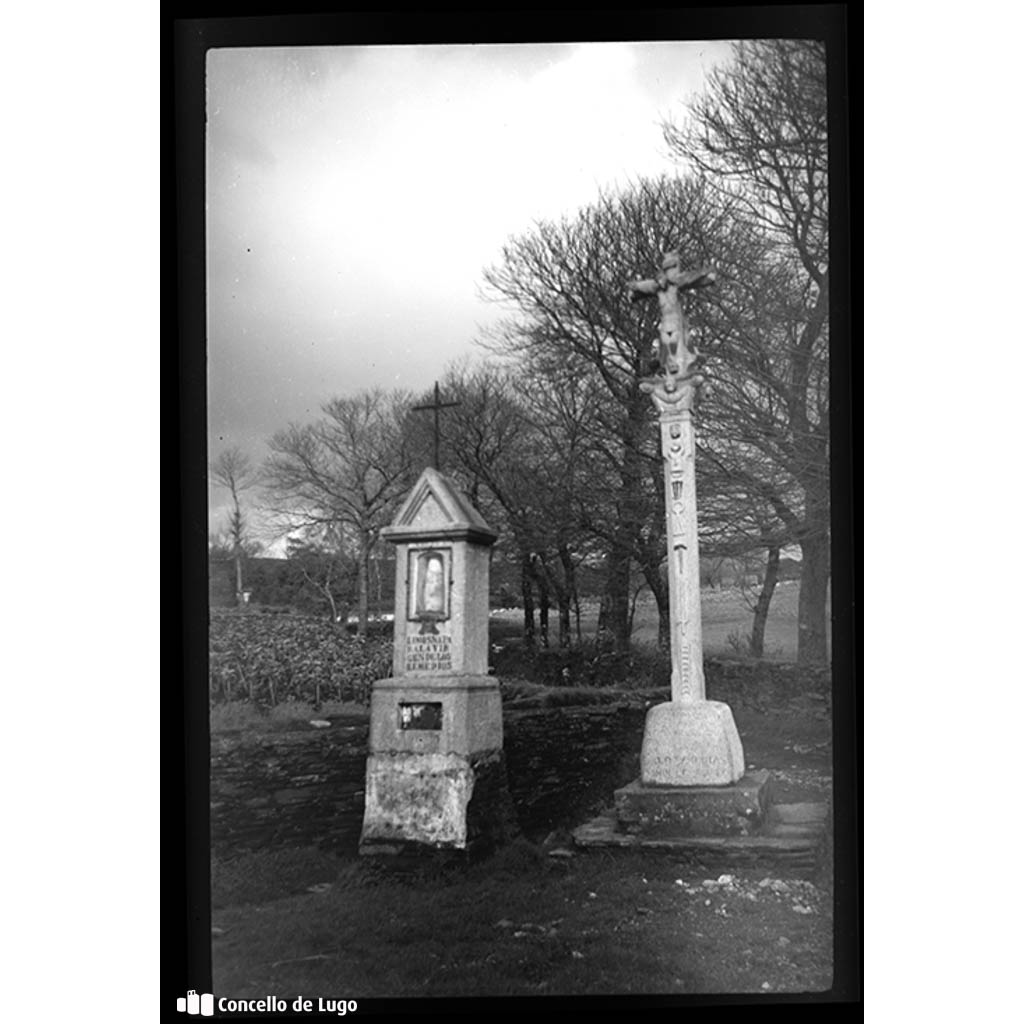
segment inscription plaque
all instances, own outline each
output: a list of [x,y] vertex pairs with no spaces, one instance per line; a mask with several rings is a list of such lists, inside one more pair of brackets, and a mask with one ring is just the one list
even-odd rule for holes
[[435,634],[411,634],[406,636],[405,671],[443,672],[451,670],[452,664],[451,635],[437,633]]
[[398,707],[399,723],[399,730],[426,730],[437,731],[442,729],[442,704],[438,702],[431,702],[427,703],[399,703]]

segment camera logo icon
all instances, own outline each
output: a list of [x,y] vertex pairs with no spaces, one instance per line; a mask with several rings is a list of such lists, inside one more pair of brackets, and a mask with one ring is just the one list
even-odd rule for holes
[[177,1012],[186,1012],[191,1015],[213,1016],[214,1010],[214,996],[209,993],[198,995],[195,990],[189,990],[186,997],[177,997]]

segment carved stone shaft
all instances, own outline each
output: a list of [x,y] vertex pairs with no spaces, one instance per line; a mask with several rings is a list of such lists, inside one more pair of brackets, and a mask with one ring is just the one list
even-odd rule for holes
[[672,700],[688,703],[705,699],[702,646],[698,536],[697,529],[693,426],[689,409],[680,409],[662,413],[660,426],[665,475],[666,528],[668,551],[668,580],[671,634],[672,675],[671,682]]

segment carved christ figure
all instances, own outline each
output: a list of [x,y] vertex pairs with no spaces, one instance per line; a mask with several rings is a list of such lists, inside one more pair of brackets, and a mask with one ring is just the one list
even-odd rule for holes
[[682,270],[678,251],[664,253],[660,271],[655,278],[627,282],[633,302],[648,297],[657,296],[660,310],[659,337],[659,359],[661,370],[668,377],[686,376],[697,357],[689,343],[689,323],[683,311],[680,293],[712,285],[716,279],[713,269],[706,267],[690,271]]

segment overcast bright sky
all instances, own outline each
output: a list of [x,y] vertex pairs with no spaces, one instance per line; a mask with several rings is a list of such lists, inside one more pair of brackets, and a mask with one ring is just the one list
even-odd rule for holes
[[[683,117],[685,100],[701,88],[707,69],[730,58],[728,42],[621,43],[227,49],[209,51],[207,67],[208,354],[210,458],[236,444],[260,462],[269,436],[289,422],[313,420],[326,400],[376,385],[416,390],[428,387],[457,356],[480,354],[473,341],[501,312],[479,296],[483,269],[497,261],[503,242],[543,219],[562,217],[595,198],[600,188],[675,170],[662,141],[660,125],[667,116]],[[227,494],[217,487],[211,491],[211,529],[222,529]]]

